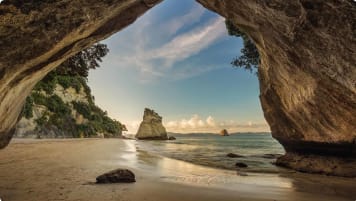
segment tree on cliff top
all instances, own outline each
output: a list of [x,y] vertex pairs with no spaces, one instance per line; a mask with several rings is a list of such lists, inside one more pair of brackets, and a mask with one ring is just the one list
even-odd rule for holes
[[233,36],[240,37],[243,39],[244,46],[241,50],[241,56],[235,58],[231,63],[234,67],[244,68],[245,69],[250,71],[251,73],[255,69],[257,70],[259,63],[260,59],[258,51],[253,41],[243,32],[234,25],[231,21],[227,20],[226,19],[225,24],[229,35]]
[[55,70],[56,73],[60,75],[79,76],[84,77],[88,77],[89,70],[98,68],[100,66],[98,62],[102,62],[101,58],[105,56],[109,51],[106,44],[102,44],[98,43],[88,48],[83,50],[65,61]]

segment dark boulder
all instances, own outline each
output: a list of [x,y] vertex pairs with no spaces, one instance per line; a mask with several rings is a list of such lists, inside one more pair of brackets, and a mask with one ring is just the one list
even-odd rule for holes
[[248,165],[244,163],[240,162],[237,162],[235,165],[235,166],[240,168],[244,168],[248,167]]
[[127,169],[117,169],[112,171],[111,171],[101,175],[96,178],[96,183],[129,183],[136,182],[134,173]]
[[244,156],[232,153],[229,153],[225,156],[232,158],[240,158],[244,157]]
[[171,136],[167,139],[170,140],[175,140],[177,139],[173,136]]

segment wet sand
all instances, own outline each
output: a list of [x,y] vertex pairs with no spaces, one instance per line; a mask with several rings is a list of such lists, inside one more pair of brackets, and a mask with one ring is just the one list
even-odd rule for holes
[[[59,140],[24,140],[14,139],[6,149],[0,150],[0,200],[5,201],[51,201],[60,200],[77,201],[81,200],[124,201],[197,201],[202,200],[206,201],[269,200],[296,200],[300,201],[307,200],[340,201],[345,200],[352,201],[356,199],[356,179],[343,178],[297,173],[279,174],[263,174],[251,173],[247,176],[238,176],[234,171],[209,168],[167,158],[152,155],[148,153],[136,150],[135,141],[116,139],[81,139]],[[96,176],[115,168],[128,168],[136,174],[137,182],[130,184],[110,184],[100,185],[94,184]]]

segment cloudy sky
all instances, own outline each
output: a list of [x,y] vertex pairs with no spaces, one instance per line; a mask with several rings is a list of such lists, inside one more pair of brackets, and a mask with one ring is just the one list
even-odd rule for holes
[[263,117],[258,97],[259,92],[257,76],[240,69],[234,69],[230,64],[231,60],[240,54],[242,43],[240,39],[229,36],[226,31],[223,18],[205,9],[192,0],[166,0],[145,14],[132,25],[102,42],[108,45],[110,52],[105,58],[100,68],[90,72],[89,82],[97,104],[107,111],[109,115],[127,125],[130,133],[135,133],[142,118],[144,107],[152,108],[161,115],[168,131],[185,133],[194,132],[217,132],[223,128],[227,128],[230,132],[261,131],[270,131]]

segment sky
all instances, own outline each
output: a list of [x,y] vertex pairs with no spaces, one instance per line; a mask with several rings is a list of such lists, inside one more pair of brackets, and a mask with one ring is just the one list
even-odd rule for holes
[[240,38],[228,36],[223,18],[207,10],[192,0],[166,0],[143,15],[133,24],[100,43],[108,44],[110,52],[103,60],[99,69],[89,71],[89,83],[97,105],[108,112],[109,116],[118,120],[127,126],[128,132],[134,134],[142,120],[143,112],[146,107],[153,109],[163,117],[163,123],[167,131],[183,133],[201,132],[216,133],[225,128],[230,132],[252,132],[269,131],[269,127],[264,119],[259,100],[259,87],[256,75],[242,69],[233,68],[230,63],[232,59],[239,55],[242,47],[242,42]]

